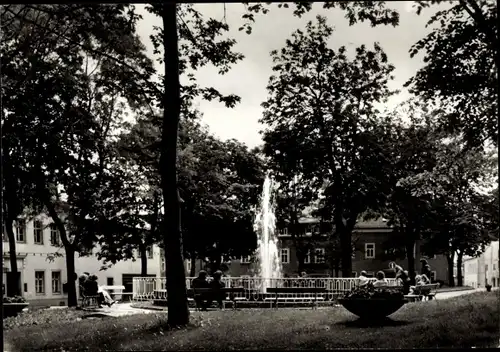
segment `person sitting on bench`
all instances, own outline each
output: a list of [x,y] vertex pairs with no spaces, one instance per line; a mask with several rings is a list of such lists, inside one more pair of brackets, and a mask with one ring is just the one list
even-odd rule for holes
[[222,276],[222,272],[219,270],[213,274],[213,280],[210,282],[209,287],[212,288],[215,292],[209,297],[208,304],[206,305],[210,306],[213,298],[218,304],[220,309],[221,308],[223,307],[223,301],[226,297],[226,296],[225,292],[221,292],[220,290],[224,288],[225,288],[225,283],[221,280]]
[[367,276],[367,272],[364,270],[363,270],[360,272],[360,276],[357,278],[359,279],[358,283],[359,287],[363,287],[367,285],[370,281],[370,280]]
[[88,295],[85,291],[85,289],[86,283],[89,278],[89,274],[85,272],[78,278],[78,279],[80,291],[80,296],[82,299],[84,295]]
[[91,293],[93,293],[89,295],[94,296],[98,296],[98,300],[99,308],[102,308],[102,304],[105,304],[109,306],[107,307],[111,307],[115,302],[111,297],[108,292],[98,285],[98,279],[96,275],[91,275],[88,281],[89,283],[89,287]]
[[[192,283],[192,287],[193,289],[202,288],[208,288],[210,287],[208,282],[207,281],[207,272],[203,270],[200,270],[199,274],[198,272],[198,277],[193,280]],[[208,305],[209,306],[206,302],[206,295],[196,294],[196,291],[195,293],[194,300],[195,300],[197,307],[201,309],[202,310],[207,310]]]
[[415,290],[416,287],[425,285],[430,284],[430,280],[428,278],[425,274],[420,274],[422,275],[417,275],[415,278],[416,285],[414,286],[410,286],[410,294],[414,294]]
[[376,274],[376,278],[377,280],[373,283],[373,287],[376,287],[387,286],[388,284],[387,280],[385,279],[385,275],[383,271],[378,271]]
[[[84,290],[85,296],[90,297],[94,297],[99,296],[98,289],[98,285],[97,280],[93,280],[93,275],[90,275],[87,280],[86,279],[83,286]],[[98,298],[98,304],[99,308],[103,308],[101,304],[102,302],[100,298]]]

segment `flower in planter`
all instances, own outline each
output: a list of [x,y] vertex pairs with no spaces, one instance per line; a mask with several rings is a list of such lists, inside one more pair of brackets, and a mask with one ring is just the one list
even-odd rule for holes
[[396,300],[400,300],[404,298],[404,295],[401,289],[397,288],[376,288],[372,285],[368,285],[364,287],[357,287],[352,290],[344,295],[344,299],[379,299]]

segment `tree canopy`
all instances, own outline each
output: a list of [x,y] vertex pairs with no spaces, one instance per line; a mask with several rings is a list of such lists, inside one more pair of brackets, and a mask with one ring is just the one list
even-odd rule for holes
[[[343,262],[342,268],[344,276],[351,276],[351,232],[359,216],[368,208],[379,203],[377,187],[381,186],[379,180],[384,176],[376,165],[379,155],[375,153],[379,141],[378,114],[375,103],[382,102],[392,93],[387,85],[394,67],[389,63],[385,54],[376,42],[371,50],[364,46],[357,47],[353,59],[349,59],[346,47],[342,46],[336,50],[327,47],[327,41],[334,29],[327,25],[324,17],[318,16],[316,23],[308,22],[305,31],[299,30],[295,31],[282,49],[272,51],[275,75],[271,76],[268,85],[269,99],[261,105],[265,108],[262,120],[267,126],[262,136],[265,142],[264,151],[269,158],[276,160],[275,164],[281,163],[290,172],[289,176],[302,172],[301,177],[308,180],[313,189],[322,190],[325,196],[322,206],[330,208],[330,220],[335,224],[337,232],[341,234]],[[366,170],[369,166],[374,166],[369,175]]]
[[425,65],[406,83],[411,92],[425,101],[432,102],[444,113],[443,125],[452,133],[461,133],[469,145],[473,147],[482,146],[485,141],[498,145],[498,128],[497,117],[498,111],[497,98],[498,72],[496,55],[498,38],[497,27],[497,6],[495,2],[486,0],[469,0],[467,1],[418,1],[419,11],[438,3],[450,3],[449,7],[434,14],[426,25],[432,29],[428,35],[417,42],[410,50],[411,57],[423,52]]

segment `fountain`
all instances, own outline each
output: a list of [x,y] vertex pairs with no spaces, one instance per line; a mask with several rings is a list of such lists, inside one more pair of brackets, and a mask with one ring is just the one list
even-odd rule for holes
[[255,218],[254,227],[258,237],[258,243],[256,259],[257,259],[257,273],[263,280],[261,288],[262,293],[266,292],[266,288],[271,286],[272,279],[282,278],[282,270],[280,254],[277,237],[275,233],[275,224],[276,220],[274,212],[273,197],[274,182],[270,176],[266,175],[264,182],[263,189],[260,201],[260,207]]

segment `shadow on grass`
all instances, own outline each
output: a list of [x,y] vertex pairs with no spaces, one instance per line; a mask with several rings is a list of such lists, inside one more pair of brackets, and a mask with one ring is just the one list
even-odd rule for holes
[[363,319],[359,318],[355,320],[345,321],[339,322],[335,324],[351,328],[368,328],[372,327],[375,328],[393,326],[403,326],[411,324],[411,322],[405,321],[394,320],[390,318],[386,317],[381,319],[372,320],[368,319]]

